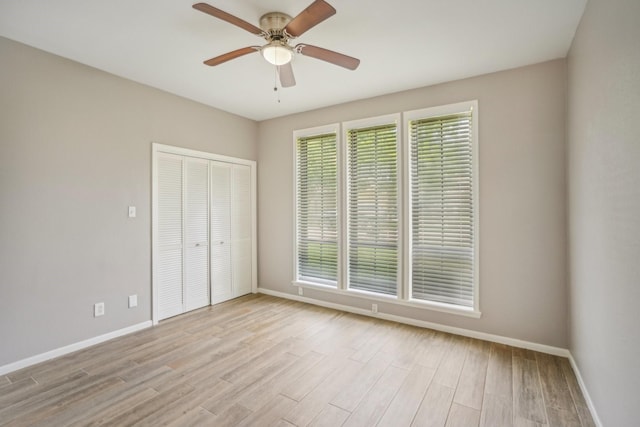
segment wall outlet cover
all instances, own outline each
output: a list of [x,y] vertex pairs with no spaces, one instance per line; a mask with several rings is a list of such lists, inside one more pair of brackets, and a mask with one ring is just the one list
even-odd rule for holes
[[138,305],[137,294],[133,294],[135,295],[130,295],[128,298],[128,302],[129,308],[132,308],[137,306]]

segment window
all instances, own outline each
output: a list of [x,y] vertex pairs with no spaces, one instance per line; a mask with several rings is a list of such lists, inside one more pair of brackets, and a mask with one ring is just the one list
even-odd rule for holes
[[302,280],[309,280],[336,286],[338,271],[338,220],[337,141],[337,133],[334,127],[333,131],[326,129],[316,129],[322,133],[307,135],[301,133],[296,136],[296,176],[297,188],[296,192],[297,252],[297,279]]
[[473,150],[472,139],[472,109],[463,112],[408,120],[410,157],[411,239],[411,298],[473,308],[474,296],[474,210]]
[[[324,291],[385,301],[396,304],[427,308],[474,317],[480,317],[478,301],[478,234],[477,101],[468,102],[343,123],[294,133],[296,156],[296,274],[293,284],[301,286],[320,286]],[[340,125],[344,143],[337,137]]]
[[397,124],[393,121],[388,123],[359,127],[357,122],[345,123],[347,140],[348,212],[348,287],[351,289],[395,296],[397,292],[398,272],[398,185]]

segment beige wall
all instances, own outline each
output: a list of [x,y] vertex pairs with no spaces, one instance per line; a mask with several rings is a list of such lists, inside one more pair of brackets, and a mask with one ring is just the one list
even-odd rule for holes
[[[378,302],[382,312],[564,348],[568,345],[566,321],[565,216],[565,116],[566,64],[563,59],[522,68],[340,105],[262,122],[259,126],[258,186],[259,208],[259,287],[286,293],[297,293],[292,285],[293,195],[292,131],[325,124],[476,99],[479,103],[480,180],[480,320],[426,310],[393,306]],[[370,310],[371,301],[306,290],[304,295]]]
[[570,348],[604,426],[637,426],[640,395],[640,247],[640,2],[636,0],[589,0],[568,58],[569,97],[568,102],[568,135],[569,229]]
[[[0,247],[0,366],[53,349],[149,320],[150,316],[151,226],[150,216],[151,160],[151,142],[157,142],[248,159],[256,159],[257,123],[147,87],[20,44],[0,37]],[[106,302],[106,316],[93,319],[93,303]],[[127,309],[127,297],[138,293],[139,305],[137,309]],[[137,205],[137,219],[126,218],[128,205]]]
[[[480,103],[480,287],[481,320],[425,310],[379,304],[382,312],[559,347],[567,347],[565,277],[565,215],[564,156],[566,63],[561,60],[322,109],[259,123],[241,118],[0,38],[0,172],[0,343],[0,365],[135,324],[150,320],[150,145],[153,141],[259,161],[259,286],[293,294],[292,284],[292,130],[324,124],[475,99]],[[370,309],[370,301],[307,291],[305,295]],[[106,316],[94,319],[91,306],[100,300],[106,303]],[[126,296],[137,293],[141,304],[137,309],[127,309]],[[127,205],[138,206],[138,218],[126,218]]]

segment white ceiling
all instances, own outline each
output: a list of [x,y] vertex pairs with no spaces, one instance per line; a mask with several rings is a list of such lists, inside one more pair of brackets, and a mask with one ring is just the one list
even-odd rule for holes
[[[337,14],[305,33],[292,43],[304,42],[361,58],[361,66],[353,72],[309,57],[297,55],[293,62],[297,86],[278,90],[280,103],[274,89],[275,70],[257,52],[214,67],[204,66],[201,61],[238,48],[263,44],[264,40],[239,28],[195,10],[191,6],[196,0],[0,0],[0,35],[144,84],[255,120],[261,120],[345,102],[507,69],[566,56],[587,0],[370,0],[364,1],[328,0],[337,10]],[[313,0],[207,0],[210,4],[256,25],[264,12],[279,11],[295,16]]]

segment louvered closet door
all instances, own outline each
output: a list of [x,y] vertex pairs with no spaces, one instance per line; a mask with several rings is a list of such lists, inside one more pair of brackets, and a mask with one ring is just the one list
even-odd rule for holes
[[184,227],[185,233],[185,273],[184,278],[185,310],[188,311],[205,306],[210,303],[209,292],[209,249],[208,245],[209,223],[209,160],[188,158],[184,162],[185,172],[185,184],[184,211],[185,223]]
[[228,163],[211,161],[211,219],[210,223],[211,231],[211,281],[212,303],[218,303],[234,297],[232,284],[231,257],[231,175],[232,165]]
[[252,289],[252,268],[251,213],[251,170],[249,166],[243,165],[232,165],[231,227],[232,252],[232,271],[234,294],[236,297],[250,293]]
[[183,223],[182,189],[183,185],[183,157],[169,154],[159,153],[157,160],[157,207],[158,217],[157,272],[158,314],[159,320],[183,313]]

